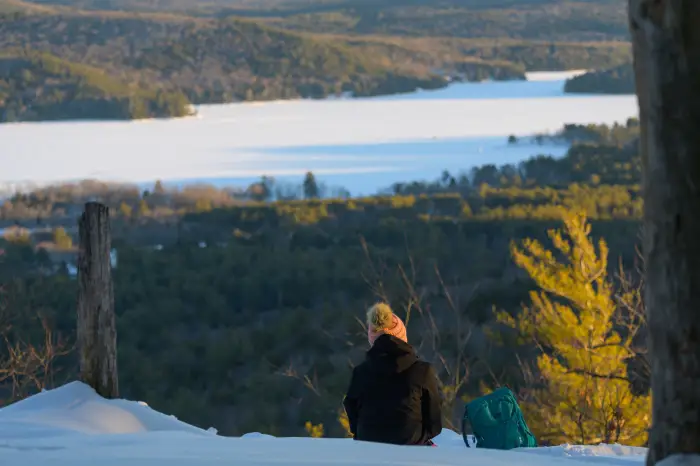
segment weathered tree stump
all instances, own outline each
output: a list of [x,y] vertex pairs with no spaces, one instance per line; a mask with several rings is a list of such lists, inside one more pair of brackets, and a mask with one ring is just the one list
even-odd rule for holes
[[640,144],[643,168],[643,178],[646,284],[645,299],[648,312],[652,397],[652,426],[650,432],[647,464],[651,466],[668,458],[664,463],[700,464],[700,433],[700,0],[629,0],[629,19],[632,38],[641,131]]
[[110,259],[111,239],[109,212],[107,207],[98,203],[91,202],[86,204],[79,223],[78,281],[79,287],[77,309],[77,339],[80,356],[80,379],[94,389],[100,395],[106,398],[115,398],[119,396],[118,389],[116,334],[116,322],[114,310],[114,298]]

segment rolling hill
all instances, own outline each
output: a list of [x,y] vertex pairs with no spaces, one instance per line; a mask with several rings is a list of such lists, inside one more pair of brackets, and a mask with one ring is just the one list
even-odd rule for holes
[[189,111],[189,101],[180,92],[162,91],[141,86],[129,86],[110,76],[102,70],[66,61],[46,53],[20,51],[0,53],[0,122],[43,120],[87,119],[135,119],[139,118],[185,116]]
[[333,0],[207,0],[200,1],[184,0],[35,0],[38,4],[67,6],[85,9],[146,11],[171,11],[204,16],[247,16],[261,19],[287,29],[338,34],[373,35],[397,35],[415,37],[515,38],[532,40],[569,41],[628,40],[626,4],[609,0],[575,0],[571,1],[545,0]]

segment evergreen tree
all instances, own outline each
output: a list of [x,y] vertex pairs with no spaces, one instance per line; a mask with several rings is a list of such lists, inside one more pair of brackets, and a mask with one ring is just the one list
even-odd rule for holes
[[549,250],[536,240],[525,240],[521,248],[513,244],[511,250],[515,262],[528,273],[539,289],[530,293],[531,302],[516,318],[504,312],[498,314],[498,320],[517,331],[524,341],[535,342],[541,351],[536,364],[542,382],[530,391],[522,406],[527,417],[542,430],[538,435],[540,439],[557,443],[572,442],[581,444],[618,443],[629,445],[642,445],[646,442],[649,423],[650,396],[635,396],[630,388],[627,360],[635,356],[631,334],[622,335],[615,326],[618,310],[613,285],[607,274],[608,247],[602,238],[596,247],[590,237],[590,228],[584,214],[564,212],[564,230],[551,230],[549,234],[556,251]]
[[309,171],[306,174],[303,183],[303,191],[305,199],[314,199],[319,197],[319,188],[313,173]]

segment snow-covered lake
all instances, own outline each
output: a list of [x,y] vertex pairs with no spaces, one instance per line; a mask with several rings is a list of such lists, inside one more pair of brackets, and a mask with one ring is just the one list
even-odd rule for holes
[[299,182],[305,172],[311,170],[326,184],[346,187],[354,194],[373,193],[395,182],[437,178],[445,168],[454,174],[484,163],[504,164],[517,162],[540,153],[563,155],[566,146],[540,146],[523,142],[513,146],[506,143],[509,135],[528,136],[538,132],[556,131],[566,123],[605,123],[622,122],[638,113],[635,96],[564,95],[564,79],[573,73],[531,73],[527,81],[462,83],[440,90],[366,99],[332,99],[320,101],[293,101],[202,106],[197,117],[183,119],[128,122],[68,122],[0,124],[0,183],[5,186],[28,182],[41,184],[89,178],[150,184],[159,178],[167,183],[206,182],[218,185],[246,185],[264,175]]

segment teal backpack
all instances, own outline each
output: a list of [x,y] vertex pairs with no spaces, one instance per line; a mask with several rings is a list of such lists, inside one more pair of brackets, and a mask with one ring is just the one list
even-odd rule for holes
[[512,391],[504,386],[490,394],[474,400],[467,404],[465,408],[462,425],[462,434],[466,446],[470,447],[466,431],[467,423],[471,424],[473,434],[477,448],[482,448],[506,450],[523,447],[537,447],[536,439],[524,421],[522,412]]

